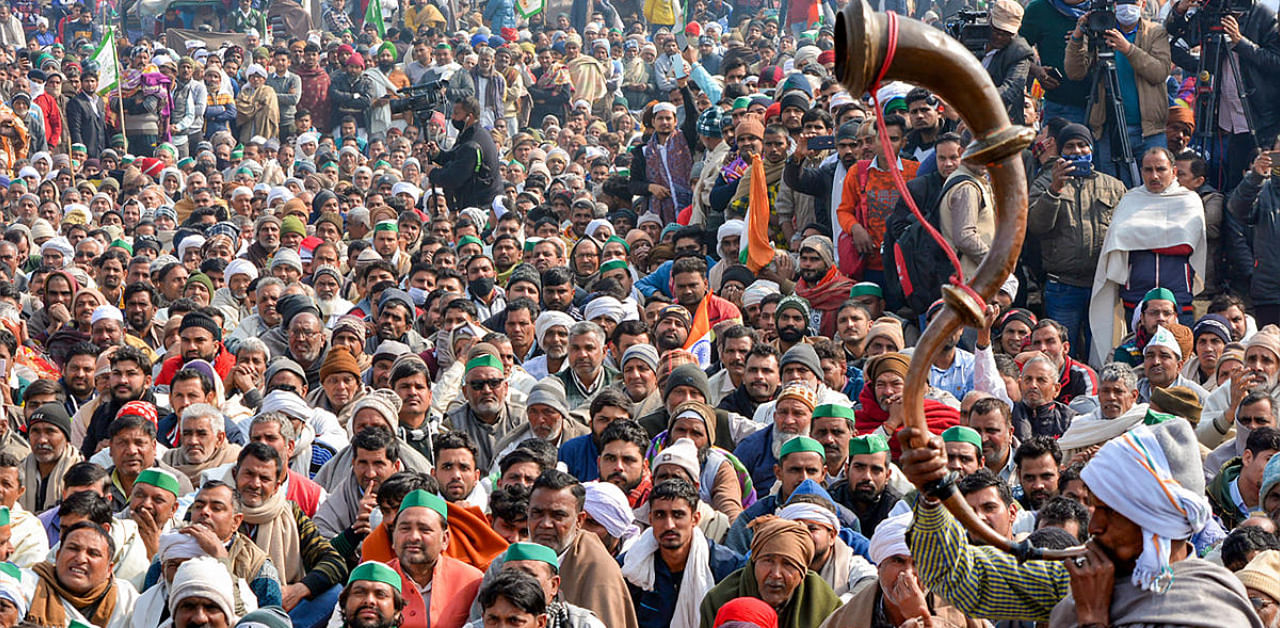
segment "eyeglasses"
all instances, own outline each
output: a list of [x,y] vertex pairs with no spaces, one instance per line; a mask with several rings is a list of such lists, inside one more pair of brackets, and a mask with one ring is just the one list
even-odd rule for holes
[[497,390],[504,382],[505,380],[498,378],[493,379],[483,380],[476,380],[468,382],[468,384],[473,391],[480,392],[489,389]]
[[1250,597],[1249,600],[1256,611],[1260,612],[1267,607],[1276,603],[1269,599],[1260,597]]

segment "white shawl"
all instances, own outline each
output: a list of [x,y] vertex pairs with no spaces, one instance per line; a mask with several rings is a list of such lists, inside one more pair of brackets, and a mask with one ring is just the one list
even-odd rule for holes
[[1109,352],[1119,344],[1125,330],[1116,326],[1119,291],[1129,280],[1129,252],[1151,250],[1189,244],[1193,250],[1190,261],[1195,273],[1193,292],[1200,292],[1205,272],[1207,243],[1203,204],[1198,195],[1175,182],[1160,193],[1152,193],[1142,185],[1127,192],[1116,207],[1098,260],[1089,310],[1089,319],[1095,341],[1093,348],[1093,366],[1099,368],[1109,360]]
[[[696,628],[700,622],[699,607],[704,596],[716,583],[710,567],[709,545],[701,529],[694,526],[690,550],[686,560],[686,565],[679,588],[679,593],[670,628]],[[653,591],[655,559],[658,551],[658,542],[651,527],[641,534],[625,555],[622,573],[627,581],[645,591]]]

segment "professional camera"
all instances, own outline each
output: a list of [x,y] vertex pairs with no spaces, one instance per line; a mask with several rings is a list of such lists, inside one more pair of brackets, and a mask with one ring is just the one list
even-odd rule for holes
[[1199,8],[1199,13],[1203,15],[1208,24],[1212,26],[1219,25],[1223,17],[1231,15],[1240,20],[1254,9],[1254,0],[1208,0]]
[[414,113],[415,117],[420,119],[429,118],[433,112],[438,111],[447,115],[446,107],[448,102],[445,92],[446,83],[442,80],[437,80],[398,90],[401,97],[390,102],[390,107],[393,114],[409,111]]
[[945,21],[945,32],[951,36],[980,58],[985,55],[987,46],[990,40],[990,19],[987,11],[961,10]]
[[1118,27],[1115,9],[1115,0],[1091,0],[1085,26],[1086,36],[1095,41],[1101,40],[1104,33]]

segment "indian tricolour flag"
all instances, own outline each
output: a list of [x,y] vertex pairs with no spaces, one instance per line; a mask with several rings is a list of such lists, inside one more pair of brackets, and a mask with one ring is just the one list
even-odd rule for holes
[[744,264],[754,273],[771,263],[774,255],[773,247],[769,240],[770,203],[766,178],[761,157],[757,155],[753,159],[750,169],[751,183],[749,191],[749,201],[746,219],[746,237],[740,253],[740,262]]
[[685,344],[683,348],[695,356],[701,368],[708,368],[711,364],[711,353],[712,329],[709,320],[708,304],[709,299],[703,298],[695,312],[692,325]]

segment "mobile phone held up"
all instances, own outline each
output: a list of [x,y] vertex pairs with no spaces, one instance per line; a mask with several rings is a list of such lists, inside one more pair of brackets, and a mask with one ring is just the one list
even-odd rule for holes
[[1079,177],[1087,177],[1091,175],[1093,171],[1091,154],[1080,155],[1064,156],[1062,158],[1068,162],[1068,176]]
[[812,151],[830,150],[835,148],[835,135],[827,135],[825,136],[818,136],[812,137],[807,140],[807,148]]

